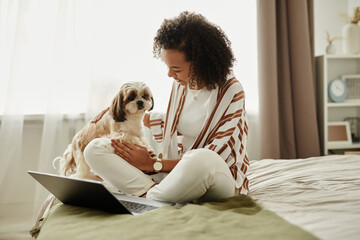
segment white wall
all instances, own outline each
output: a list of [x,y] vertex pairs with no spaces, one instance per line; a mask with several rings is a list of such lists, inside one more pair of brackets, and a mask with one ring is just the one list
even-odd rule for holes
[[360,6],[360,0],[348,0],[348,12],[351,16],[352,15],[355,8]]
[[[339,13],[346,13],[352,16],[353,10],[356,6],[360,6],[360,0],[314,0],[314,18],[315,52],[315,56],[321,55],[325,54],[325,49],[327,45],[326,37],[325,32],[328,31],[331,37],[338,36],[342,36],[342,27],[344,26],[345,22],[344,18],[339,17]],[[342,40],[335,40],[334,45],[336,49],[336,54],[343,54],[342,45]]]

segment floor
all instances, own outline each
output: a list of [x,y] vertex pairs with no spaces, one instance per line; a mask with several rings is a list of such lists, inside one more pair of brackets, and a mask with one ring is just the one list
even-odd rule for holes
[[32,239],[30,235],[29,231],[34,224],[34,219],[32,210],[34,205],[30,204],[19,204],[14,203],[10,204],[4,204],[0,205],[0,240],[27,240]]

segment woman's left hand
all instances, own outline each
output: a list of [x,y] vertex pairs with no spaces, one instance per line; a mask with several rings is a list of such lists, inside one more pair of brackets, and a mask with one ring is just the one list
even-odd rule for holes
[[111,140],[112,144],[111,144],[114,149],[114,153],[116,154],[125,160],[130,164],[139,169],[143,171],[152,172],[154,171],[153,166],[153,165],[156,160],[157,159],[152,159],[149,153],[147,148],[139,145],[133,145],[126,142],[121,142],[117,139],[113,139]]

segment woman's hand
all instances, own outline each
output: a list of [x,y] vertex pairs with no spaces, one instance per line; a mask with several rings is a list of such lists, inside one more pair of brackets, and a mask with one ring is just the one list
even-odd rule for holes
[[143,119],[143,123],[145,127],[150,128],[150,114],[149,113],[145,113]]
[[133,145],[126,142],[120,142],[119,140],[113,139],[111,140],[112,144],[111,144],[114,149],[114,153],[116,154],[125,160],[130,164],[139,169],[143,171],[150,172],[154,172],[153,165],[155,163],[156,159],[152,159],[148,151],[148,149],[142,146],[138,145]]

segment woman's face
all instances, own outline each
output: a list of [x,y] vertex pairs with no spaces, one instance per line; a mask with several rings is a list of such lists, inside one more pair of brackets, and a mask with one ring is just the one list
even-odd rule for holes
[[173,78],[174,79],[180,84],[185,86],[189,83],[190,79],[189,75],[191,62],[187,61],[184,53],[180,51],[172,49],[166,49],[162,50],[162,58],[165,63],[168,67],[169,71],[168,72],[168,76]]

